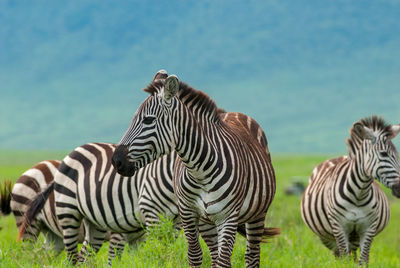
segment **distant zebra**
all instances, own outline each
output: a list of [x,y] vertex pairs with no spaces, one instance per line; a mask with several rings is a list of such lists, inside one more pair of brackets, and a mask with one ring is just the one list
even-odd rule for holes
[[[213,266],[229,267],[235,238],[235,232],[239,224],[245,223],[247,239],[247,249],[245,255],[247,267],[259,267],[260,251],[260,243],[263,237],[271,237],[280,233],[279,228],[264,228],[264,220],[275,193],[275,177],[268,150],[265,134],[255,120],[243,114],[237,113],[219,113],[216,104],[205,94],[179,82],[176,76],[168,76],[165,71],[160,71],[155,76],[152,83],[144,90],[150,94],[136,112],[130,126],[121,140],[113,156],[113,163],[120,174],[131,176],[140,168],[160,157],[173,151],[178,153],[179,159],[174,172],[174,188],[178,199],[179,211],[188,243],[188,257],[190,266],[200,266],[202,262],[202,254],[198,238],[198,231],[202,232],[211,253]],[[199,225],[199,220],[205,222]]]
[[[41,194],[54,180],[54,175],[57,171],[61,161],[55,160],[47,160],[39,163],[23,173],[11,189],[11,182],[5,183],[5,185],[10,185],[2,189],[8,188],[10,190],[3,190],[1,194],[0,199],[3,200],[2,205],[2,210],[3,214],[13,213],[19,233],[18,241],[20,238],[24,241],[28,240],[32,242],[36,241],[41,231],[45,238],[45,242],[46,248],[51,249],[58,253],[62,251],[64,247],[61,231],[55,213],[55,209],[54,192],[50,194],[42,209],[38,211],[35,215],[31,215],[29,225],[26,221],[26,214],[32,202],[36,196]],[[114,254],[114,248],[123,243],[123,237],[119,234],[106,235],[107,241],[110,236],[109,263]],[[84,242],[84,229],[82,225],[79,231],[78,242]]]
[[[90,245],[94,252],[98,251],[103,242],[105,231],[124,233],[127,240],[134,244],[142,239],[145,231],[144,227],[159,222],[159,213],[174,220],[175,225],[179,224],[178,210],[172,184],[172,173],[175,162],[176,154],[170,154],[138,171],[134,178],[121,177],[111,165],[111,159],[116,145],[103,143],[90,143],[78,147],[65,158],[56,173],[54,186],[56,206],[56,213],[64,238],[64,243],[68,258],[74,263],[83,261],[77,254],[77,246],[79,239],[79,228],[83,219],[85,222],[86,240],[91,241]],[[81,255],[87,254],[85,246]],[[117,250],[122,251],[123,245]]]
[[390,208],[386,196],[374,178],[387,187],[392,189],[393,194],[400,198],[400,174],[399,155],[391,140],[400,132],[400,125],[390,126],[382,118],[375,116],[364,118],[354,124],[350,131],[350,137],[347,141],[350,156],[344,156],[325,161],[315,168],[311,175],[309,184],[303,196],[301,207],[302,216],[304,221],[313,232],[317,234],[325,246],[332,250],[337,257],[348,254],[354,254],[355,261],[357,248],[360,247],[360,264],[368,263],[370,246],[374,237],[385,228],[390,216]]

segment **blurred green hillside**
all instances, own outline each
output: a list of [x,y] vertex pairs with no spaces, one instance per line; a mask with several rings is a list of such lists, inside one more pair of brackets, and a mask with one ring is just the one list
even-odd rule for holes
[[42,0],[34,4],[27,1],[1,1],[0,9],[0,149],[28,150],[33,149],[70,150],[89,141],[118,142],[129,124],[133,114],[146,95],[141,89],[147,85],[159,69],[164,69],[214,98],[219,106],[229,111],[239,111],[253,116],[266,131],[271,151],[283,152],[346,152],[345,142],[350,126],[362,117],[378,113],[392,123],[400,123],[400,77],[397,72],[400,68],[400,3],[393,1],[345,1],[323,2],[315,0],[305,2],[281,1],[159,1],[152,5],[142,1],[98,2],[83,0],[78,2]]

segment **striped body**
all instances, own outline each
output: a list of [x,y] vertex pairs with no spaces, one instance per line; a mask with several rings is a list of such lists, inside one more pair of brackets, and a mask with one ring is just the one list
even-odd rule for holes
[[113,156],[113,163],[120,173],[125,175],[132,174],[139,168],[171,151],[176,151],[179,157],[174,173],[174,188],[178,199],[179,211],[188,243],[188,257],[190,266],[200,266],[202,261],[202,254],[198,238],[198,229],[202,234],[211,252],[213,265],[229,267],[236,231],[239,224],[245,224],[247,240],[246,264],[249,268],[259,266],[260,243],[263,235],[273,236],[279,233],[278,229],[264,228],[264,220],[275,193],[275,177],[265,135],[255,120],[243,114],[237,113],[222,113],[208,96],[178,81],[175,76],[167,76],[165,70],[157,73],[151,85],[145,89],[150,95],[139,108]]
[[[12,189],[10,206],[16,222],[17,228],[20,228],[29,204],[34,197],[45,189],[53,180],[56,172],[61,162],[57,160],[50,160],[40,162],[22,174],[20,178],[17,180]],[[43,209],[37,216],[36,221],[29,227],[21,238],[24,240],[36,241],[41,231],[46,238],[46,245],[49,246],[53,244],[55,250],[58,252],[63,249],[62,236],[55,214],[54,198],[54,194],[51,194]],[[80,242],[83,242],[83,229],[80,233]]]
[[[301,206],[303,220],[312,231],[319,236],[324,245],[334,252],[338,256],[353,254],[356,260],[356,251],[360,246],[360,264],[368,263],[370,246],[374,237],[385,228],[389,220],[390,214],[390,209],[387,197],[374,178],[380,181],[387,187],[392,188],[399,186],[400,167],[398,161],[398,154],[391,140],[397,134],[393,132],[387,133],[383,131],[383,123],[377,124],[377,118],[361,121],[361,128],[356,125],[352,129],[352,138],[348,141],[350,156],[343,156],[325,161],[315,168],[310,178],[309,184],[304,193]],[[367,136],[368,128],[373,135]],[[357,126],[360,133],[354,133]]]
[[111,157],[115,148],[113,144],[97,143],[90,143],[77,148],[64,159],[55,178],[55,189],[56,211],[64,236],[64,242],[68,256],[75,263],[77,259],[78,228],[82,219],[85,219],[85,228],[92,238],[91,246],[96,252],[100,247],[106,230],[123,233],[131,243],[135,243],[144,236],[144,227],[156,223],[160,214],[173,219],[178,223],[178,214],[175,197],[173,191],[171,174],[175,161],[173,153],[140,170],[134,178],[123,177],[116,173],[111,164]]
[[[61,161],[55,160],[48,160],[41,162],[22,174],[15,184],[11,192],[11,198],[10,207],[15,217],[17,227],[22,231],[20,227],[25,219],[25,215],[30,206],[31,201],[38,195],[40,195],[54,180],[54,176],[58,170]],[[31,222],[20,237],[23,241],[28,240],[35,242],[41,231],[45,237],[45,243],[47,248],[60,252],[64,249],[62,231],[56,216],[55,209],[55,205],[54,192],[51,192],[43,207]],[[109,263],[114,253],[114,248],[123,242],[123,237],[117,233],[107,233],[105,238],[110,241],[110,247],[109,249],[110,255]],[[78,241],[87,244],[91,242],[90,240],[85,241],[85,234],[83,224],[79,230]]]

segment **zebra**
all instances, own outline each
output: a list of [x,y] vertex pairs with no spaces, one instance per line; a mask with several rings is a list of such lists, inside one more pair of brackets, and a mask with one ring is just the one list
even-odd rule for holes
[[210,97],[182,82],[174,75],[168,76],[167,71],[161,70],[155,76],[152,83],[144,90],[150,94],[141,105],[135,114],[129,127],[119,143],[113,156],[113,165],[123,176],[132,176],[139,168],[172,151],[176,151],[179,156],[174,172],[174,189],[177,197],[181,221],[188,244],[188,255],[189,265],[195,267],[200,266],[202,262],[202,253],[198,238],[199,231],[203,233],[211,254],[213,266],[229,267],[235,238],[235,232],[239,224],[245,224],[247,243],[245,257],[246,267],[258,267],[260,258],[260,243],[263,238],[272,237],[280,233],[280,228],[265,228],[264,223],[267,211],[275,195],[275,176],[265,134],[255,120],[241,113],[219,113],[216,104]]
[[[177,204],[172,185],[172,173],[175,162],[176,154],[172,153],[143,168],[132,178],[121,177],[111,165],[111,159],[116,145],[105,143],[89,143],[78,147],[64,158],[54,178],[55,209],[61,231],[68,260],[74,264],[84,261],[83,257],[89,254],[87,248],[89,244],[95,254],[99,250],[103,242],[105,230],[124,234],[125,240],[134,246],[143,239],[145,227],[159,223],[159,214],[173,220],[174,224],[179,228],[179,221]],[[79,239],[79,229],[84,219],[86,240],[91,242],[83,244],[80,255],[76,250]],[[123,246],[122,242],[117,249],[117,254],[122,252]]]
[[[43,191],[53,181],[54,175],[62,161],[54,160],[46,160],[35,165],[23,173],[12,187],[11,181],[7,183],[9,190],[2,192],[1,199],[4,200],[9,200],[2,206],[5,215],[13,213],[17,228],[20,229],[24,220],[24,217],[30,203],[35,196]],[[44,207],[36,217],[35,221],[22,233],[19,234],[18,240],[22,239],[24,241],[28,240],[34,242],[36,241],[40,233],[42,232],[45,238],[45,242],[46,248],[51,248],[58,253],[63,250],[62,236],[57,225],[57,221],[55,217],[54,204],[54,195],[52,195]],[[81,231],[80,241],[83,241],[83,234]]]
[[394,195],[400,198],[400,172],[399,155],[392,141],[400,131],[400,125],[389,125],[381,117],[373,116],[358,120],[350,130],[350,137],[347,141],[348,155],[324,161],[314,169],[309,180],[309,184],[304,193],[301,204],[301,211],[302,217],[307,226],[319,237],[323,244],[337,256],[353,254],[354,260],[358,260],[356,252],[360,246],[360,253],[359,264],[369,263],[369,251],[373,238],[384,229],[389,220],[390,210],[388,199],[379,185],[374,179],[380,182],[386,187],[391,188]]
[[[45,240],[45,248],[54,251],[58,254],[64,249],[62,234],[55,212],[55,208],[54,193],[50,193],[47,201],[43,204],[43,208],[36,212],[35,215],[30,215],[29,224],[26,220],[33,200],[44,191],[54,180],[54,176],[58,169],[61,161],[57,160],[45,160],[33,166],[22,174],[13,186],[10,181],[6,181],[3,185],[3,190],[1,191],[0,200],[3,200],[2,205],[2,212],[6,215],[12,212],[15,218],[16,225],[19,230],[17,240],[36,242],[40,233],[43,233]],[[123,236],[117,233],[106,234],[106,239],[110,240],[109,257],[109,262],[111,262],[114,254],[114,249],[123,242]],[[84,228],[82,225],[79,231],[78,242],[89,243],[90,241],[84,242]]]

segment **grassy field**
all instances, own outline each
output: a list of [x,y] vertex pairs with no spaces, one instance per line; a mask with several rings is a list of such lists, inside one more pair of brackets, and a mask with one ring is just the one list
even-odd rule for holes
[[[282,234],[270,243],[262,245],[261,260],[261,267],[360,267],[348,259],[337,259],[323,246],[319,240],[305,225],[302,221],[299,208],[301,197],[297,196],[288,196],[284,194],[284,189],[296,180],[307,182],[309,174],[318,163],[327,158],[326,156],[301,155],[273,155],[273,162],[277,177],[277,193],[267,216],[267,226],[282,228]],[[170,222],[166,221],[159,227],[149,230],[147,240],[135,248],[127,247],[120,261],[114,263],[114,267],[188,267],[186,255],[187,247],[183,232],[174,233]],[[0,218],[0,267],[56,267],[65,265],[65,252],[55,257],[54,253],[45,251],[42,236],[35,245],[24,243],[16,242],[17,232],[13,216]],[[382,233],[377,236],[372,245],[370,257],[370,267],[400,267],[400,235],[397,228],[400,224],[400,201],[389,195],[392,213],[390,223]],[[37,162],[46,159],[62,158],[63,153],[41,152],[20,153],[16,152],[0,152],[0,182],[7,178],[15,181],[23,172]],[[244,267],[245,239],[238,234],[232,258],[233,267]],[[96,257],[91,258],[86,266],[91,267],[107,266],[107,244],[105,244]],[[202,241],[203,253],[203,267],[210,267],[210,259],[208,250]]]

